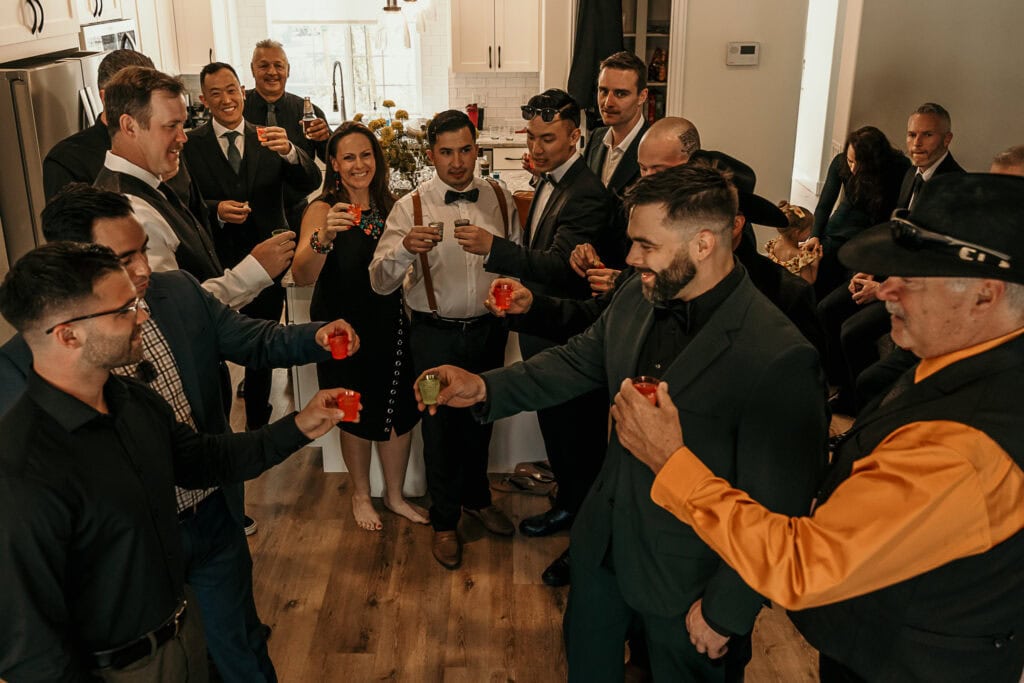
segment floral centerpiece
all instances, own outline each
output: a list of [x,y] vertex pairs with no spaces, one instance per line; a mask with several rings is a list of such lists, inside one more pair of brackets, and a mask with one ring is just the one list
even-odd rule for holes
[[[393,100],[385,100],[382,104],[388,111],[388,118],[376,118],[367,122],[367,126],[377,137],[382,147],[387,164],[392,171],[390,183],[392,191],[398,195],[405,194],[417,186],[429,165],[429,161],[426,154],[426,122],[417,128],[408,125],[409,115],[405,109],[398,109],[391,118],[390,109],[396,106]],[[364,116],[361,112],[352,117],[357,122],[363,121]]]

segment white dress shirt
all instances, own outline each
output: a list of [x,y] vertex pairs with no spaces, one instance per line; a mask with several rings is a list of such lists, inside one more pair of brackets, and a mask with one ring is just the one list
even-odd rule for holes
[[[447,190],[455,190],[435,176],[418,187],[421,199],[424,225],[436,221],[444,221],[444,237],[427,255],[440,317],[469,318],[488,313],[483,303],[488,296],[493,280],[501,275],[484,271],[485,256],[465,252],[454,238],[454,220],[465,219],[501,238],[506,235],[496,194],[489,183],[481,177],[474,177],[472,184],[463,191],[475,188],[479,190],[479,198],[475,203],[462,199],[446,205],[443,200]],[[430,312],[419,256],[405,249],[402,242],[415,223],[411,192],[400,199],[390,213],[369,267],[371,285],[378,294],[389,294],[403,284],[406,302],[412,310],[426,313]],[[513,200],[507,189],[499,188],[505,197],[509,222],[508,238],[518,244],[522,242],[522,233]]]
[[[255,258],[250,254],[232,269],[225,269],[223,276],[202,281],[202,287],[227,306],[237,309],[252,301],[264,288],[272,284],[273,280]],[[181,241],[157,209],[144,199],[138,196],[127,194],[136,218],[141,224],[149,239],[147,255],[151,269],[156,272],[180,270],[174,254]],[[133,176],[146,183],[159,192],[160,178],[123,158],[107,150],[104,164],[109,170]]]
[[[934,175],[938,167],[939,167],[949,154],[948,149],[940,158],[925,170],[917,169],[916,174],[921,177],[923,182],[928,182]],[[909,199],[908,206],[913,206],[917,193],[913,193]]]
[[[542,181],[537,191],[533,201],[535,205],[533,212],[530,226],[531,244],[535,241],[538,230],[537,229],[549,199],[553,191],[551,183]],[[573,152],[569,159],[549,173],[556,182],[560,182],[568,170],[581,156],[578,150]]]
[[610,181],[626,151],[639,133],[644,123],[644,116],[638,116],[636,124],[617,146],[612,144],[613,131],[610,127],[606,132],[602,142],[607,149],[601,175],[602,184],[607,187]]

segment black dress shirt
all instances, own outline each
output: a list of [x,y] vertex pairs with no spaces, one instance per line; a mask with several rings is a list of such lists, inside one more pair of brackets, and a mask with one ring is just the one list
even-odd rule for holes
[[174,484],[194,488],[255,477],[308,442],[290,416],[256,432],[212,436],[200,435],[174,420],[173,411],[155,392],[135,380],[111,376],[103,390],[109,413],[104,415],[46,382],[32,370],[25,393],[0,422],[0,595],[0,678],[11,680],[88,680],[87,653],[121,646],[156,628],[170,616],[183,595],[184,568],[175,505]]
[[674,299],[664,304],[655,306],[654,322],[642,346],[638,357],[637,374],[661,378],[669,366],[695,337],[719,307],[735,289],[743,277],[744,269],[737,262],[731,272],[711,289],[689,301]]

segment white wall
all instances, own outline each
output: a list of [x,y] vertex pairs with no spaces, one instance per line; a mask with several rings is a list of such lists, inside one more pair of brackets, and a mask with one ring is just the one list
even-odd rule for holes
[[[906,122],[910,112],[922,102],[935,101],[946,107],[952,115],[954,139],[950,150],[967,170],[987,170],[992,155],[1012,145],[1024,143],[1024,67],[1020,56],[1021,30],[1024,25],[1024,2],[1013,0],[899,0],[860,0],[850,3],[850,13],[862,9],[860,20],[847,28],[856,32],[858,47],[848,83],[848,116],[843,121],[838,100],[833,137],[841,140],[847,131],[868,124],[880,127],[897,147],[904,147]],[[847,96],[843,91],[836,98]]]
[[[775,201],[789,196],[793,165],[807,6],[807,0],[777,0],[771,3],[760,0],[687,0],[682,85],[682,115],[693,121],[700,131],[703,148],[722,150],[749,164],[757,172],[757,193]],[[726,46],[729,41],[756,41],[761,43],[760,66],[732,67],[725,64]]]
[[828,116],[833,69],[833,58],[839,0],[819,0],[809,4],[800,97],[793,177],[815,193],[819,192],[819,180],[826,170],[828,161],[823,160],[830,150],[829,142],[831,127]]

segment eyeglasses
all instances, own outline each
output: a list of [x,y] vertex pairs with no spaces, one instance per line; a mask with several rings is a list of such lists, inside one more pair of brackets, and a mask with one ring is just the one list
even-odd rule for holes
[[573,107],[572,102],[559,108],[551,107],[537,107],[529,105],[521,105],[522,118],[528,121],[539,115],[545,123],[553,121],[555,116]]
[[46,330],[45,334],[50,334],[59,326],[104,316],[111,315],[125,315],[130,313],[136,316],[140,309],[148,313],[150,309],[147,303],[141,298],[136,298],[132,303],[114,310],[111,310],[89,314],[72,318],[59,323]]
[[892,215],[890,222],[891,235],[894,242],[906,248],[917,250],[930,245],[954,251],[961,260],[983,264],[995,262],[999,268],[1008,269],[1012,267],[1012,257],[1008,254],[970,242],[927,230],[907,219],[908,209],[897,209]]

